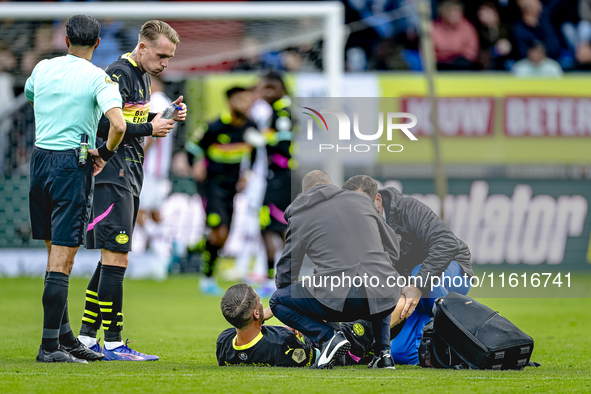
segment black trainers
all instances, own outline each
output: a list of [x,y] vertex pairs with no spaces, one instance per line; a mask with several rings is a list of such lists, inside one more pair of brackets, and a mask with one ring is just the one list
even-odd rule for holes
[[378,358],[375,354],[371,362],[368,364],[368,368],[377,368],[396,369],[394,365],[394,363],[389,351],[387,350],[382,350],[379,357]]
[[88,361],[76,358],[69,353],[60,345],[56,350],[52,351],[46,351],[43,345],[41,345],[37,354],[36,359],[37,362],[44,362],[48,363],[59,362],[82,363],[88,363]]
[[89,361],[98,361],[102,360],[105,356],[102,352],[97,352],[90,349],[79,341],[78,338],[73,346],[69,346],[63,345],[63,348],[69,353],[76,358]]
[[351,345],[344,335],[342,331],[335,331],[334,335],[329,341],[324,344],[323,349],[319,358],[310,368],[313,369],[324,369],[326,368],[331,369],[334,365],[335,361],[347,353],[351,349]]

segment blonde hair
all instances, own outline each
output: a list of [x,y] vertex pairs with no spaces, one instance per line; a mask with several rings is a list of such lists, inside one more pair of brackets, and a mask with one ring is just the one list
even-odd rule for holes
[[177,45],[180,41],[178,33],[168,24],[165,22],[157,20],[150,20],[143,25],[139,34],[139,40],[145,39],[153,43],[157,41],[161,37],[159,36],[164,36],[174,44]]

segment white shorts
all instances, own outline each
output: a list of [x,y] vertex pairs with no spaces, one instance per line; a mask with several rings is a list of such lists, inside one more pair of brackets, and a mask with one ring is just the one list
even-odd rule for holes
[[159,211],[169,194],[171,190],[171,183],[169,179],[163,178],[165,179],[157,178],[145,177],[140,197],[140,209],[146,211]]

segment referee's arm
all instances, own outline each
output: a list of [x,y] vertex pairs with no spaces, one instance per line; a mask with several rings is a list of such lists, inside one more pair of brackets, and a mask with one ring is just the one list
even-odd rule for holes
[[117,107],[113,107],[104,114],[109,120],[110,125],[109,129],[108,138],[104,146],[110,152],[106,152],[108,157],[103,157],[106,153],[98,151],[104,147],[88,151],[94,156],[94,170],[93,175],[96,176],[101,172],[109,158],[114,154],[125,135],[127,125],[123,116],[121,108]]
[[105,115],[109,120],[110,125],[107,142],[106,143],[107,148],[111,151],[115,151],[123,139],[124,138],[127,126],[126,122],[123,116],[121,108],[112,108],[106,112]]

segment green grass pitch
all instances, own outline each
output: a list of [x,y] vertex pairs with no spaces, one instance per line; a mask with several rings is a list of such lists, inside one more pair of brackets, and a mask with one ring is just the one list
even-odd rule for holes
[[[535,339],[534,361],[542,363],[541,368],[528,368],[523,371],[472,371],[428,370],[412,366],[399,366],[395,371],[371,370],[361,366],[321,371],[301,369],[241,367],[217,367],[215,355],[215,341],[219,333],[228,326],[219,310],[219,298],[202,296],[197,289],[197,277],[181,275],[162,282],[126,280],[124,292],[125,336],[136,341],[131,345],[141,351],[160,355],[158,362],[101,362],[85,365],[39,364],[34,361],[40,341],[42,322],[42,278],[0,279],[0,393],[53,392],[67,393],[130,392],[145,393],[186,392],[215,393],[228,392],[285,393],[290,392],[313,393],[353,393],[504,392],[591,392],[591,311],[589,299],[487,299],[482,301],[503,314]],[[76,334],[80,326],[86,279],[71,279],[69,301],[71,323]],[[275,319],[269,324],[280,324]]]

